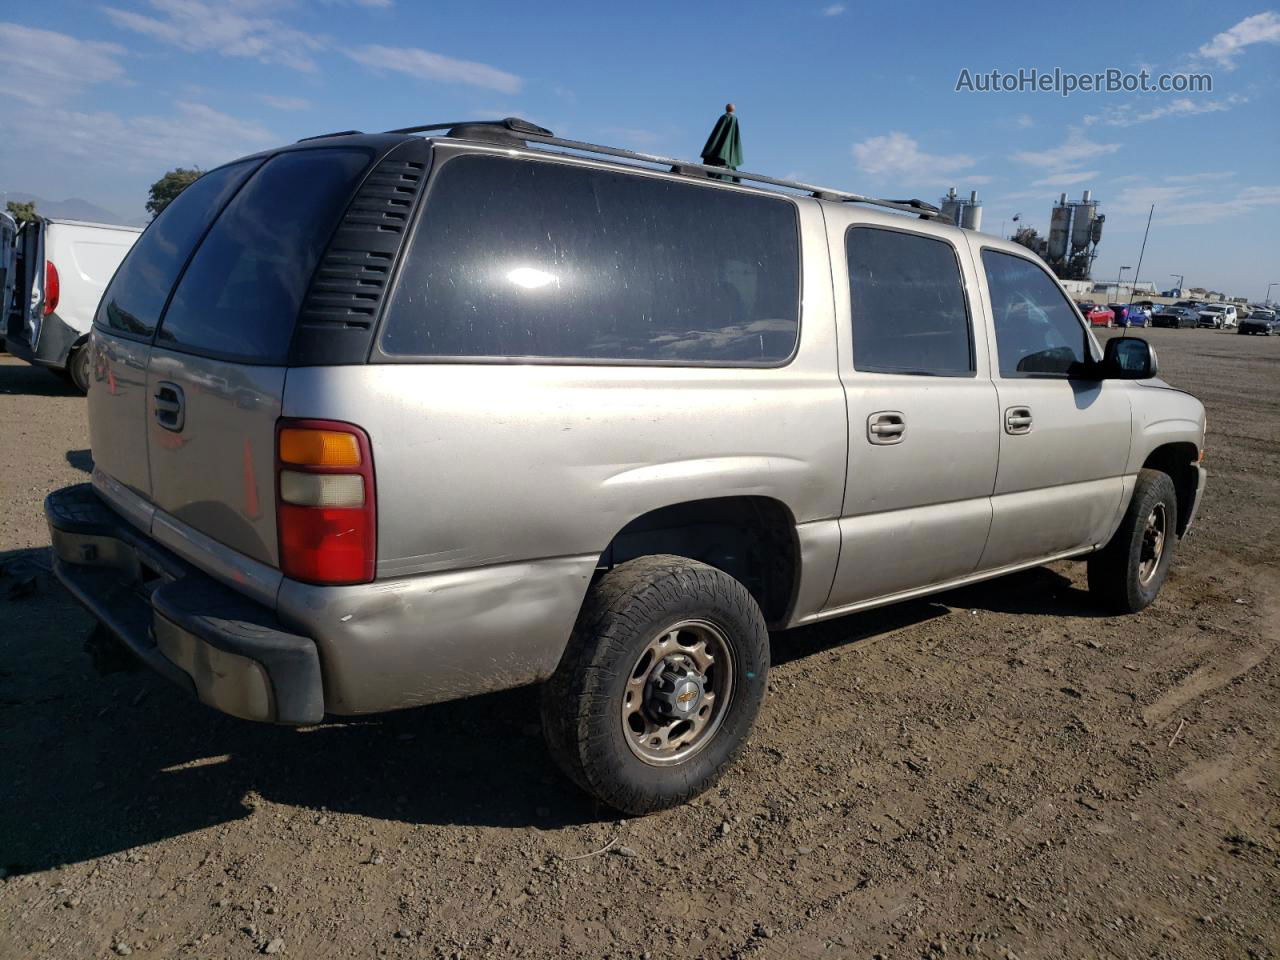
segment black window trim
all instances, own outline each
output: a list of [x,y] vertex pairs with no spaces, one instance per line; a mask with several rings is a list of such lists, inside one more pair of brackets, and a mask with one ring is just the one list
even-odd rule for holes
[[[96,323],[97,312],[95,309],[94,322],[90,325],[100,333],[139,343],[146,343],[154,347],[163,321],[173,297],[197,252],[203,244],[208,234],[225,210],[266,161],[274,157],[275,153],[234,160],[205,172],[202,177],[241,163],[250,163],[250,170],[214,214],[189,250],[166,295],[150,335],[145,337]],[[115,278],[115,273],[104,290],[103,299]],[[148,230],[159,219],[158,215],[147,226]],[[144,230],[135,243],[140,243],[147,230]],[[116,272],[123,266],[123,258]]]
[[998,336],[995,329],[996,320],[990,294],[990,281],[981,255],[989,251],[1025,261],[1038,269],[1050,279],[1054,288],[1063,296],[1077,322],[1081,326],[1085,345],[1091,361],[1096,364],[1102,360],[1096,349],[1096,342],[1082,314],[1071,299],[1065,295],[1056,278],[1042,262],[1014,251],[984,244],[979,247],[979,261],[982,265],[984,282],[987,292],[987,303],[991,308],[991,334],[995,360],[992,379],[1040,379],[1088,381],[1088,378],[1066,372],[1059,373],[1047,372],[1016,372],[1006,375],[1001,371],[1000,365]]
[[[793,197],[736,185],[700,181],[687,177],[564,156],[537,155],[480,149],[462,149],[431,163],[428,183],[405,240],[374,334],[367,362],[373,364],[523,365],[540,366],[745,369],[780,369],[791,365],[798,356],[803,336],[804,272],[804,248],[799,205]],[[797,270],[796,335],[791,354],[779,361],[761,362],[690,360],[683,361],[667,360],[541,357],[521,356],[451,356],[384,353],[381,344],[386,320],[398,292],[403,271],[423,217],[427,214],[439,171],[455,160],[473,156],[494,156],[506,159],[633,175],[705,189],[726,189],[787,203],[793,210],[796,235]]]
[[[361,144],[345,145],[340,142],[296,149],[296,145],[261,155],[258,164],[221,208],[192,250],[170,291],[152,337],[152,348],[179,354],[246,366],[287,369],[293,366],[292,332],[283,362],[265,362],[241,355],[208,349],[194,349],[188,346],[158,342],[159,334],[172,300],[196,254],[202,246],[208,234],[237,196],[257,174],[263,165],[281,155],[308,151],[369,150],[369,161],[363,173],[358,177],[339,214],[335,226],[336,230],[355,196],[383,158],[394,148],[382,150]],[[333,237],[332,231],[320,248],[320,256],[303,291],[299,312],[316,275],[323,263],[324,253]],[[295,315],[293,333],[296,333],[298,315]]]
[[[851,368],[854,372],[890,376],[918,376],[948,379],[977,379],[977,354],[972,307],[969,288],[956,244],[945,237],[892,225],[861,222],[851,224],[845,229],[843,256],[846,275],[847,297],[850,313]],[[858,366],[856,360],[856,348],[854,344],[853,299],[852,295],[853,279],[848,270],[848,250],[849,234],[856,229],[880,230],[938,241],[948,246],[951,250],[955,259],[965,309],[971,370],[966,373],[935,373],[916,371],[900,371]]]

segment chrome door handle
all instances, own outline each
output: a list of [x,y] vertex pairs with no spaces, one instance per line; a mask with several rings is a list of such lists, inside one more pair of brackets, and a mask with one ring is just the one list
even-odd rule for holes
[[1009,407],[1005,412],[1005,431],[1012,435],[1023,435],[1031,432],[1033,421],[1032,412],[1029,407],[1021,406]]
[[185,424],[185,404],[183,391],[178,385],[167,382],[160,382],[157,387],[154,397],[154,415],[161,426],[167,430],[178,432],[182,430]]
[[870,443],[880,445],[889,445],[901,442],[905,436],[906,426],[904,415],[898,411],[883,411],[869,415],[867,422],[867,437]]

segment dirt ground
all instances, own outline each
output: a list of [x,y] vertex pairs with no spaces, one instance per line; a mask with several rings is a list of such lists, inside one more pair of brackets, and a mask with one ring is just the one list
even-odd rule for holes
[[144,672],[97,676],[81,646],[91,622],[50,578],[41,500],[49,489],[88,477],[85,405],[46,373],[0,357],[0,851],[0,957],[244,958],[258,952],[297,957],[1019,957],[1274,957],[1280,954],[1280,570],[1280,341],[1204,331],[1150,330],[1167,378],[1208,404],[1210,483],[1195,533],[1182,544],[1159,602],[1137,617],[1100,617],[1083,589],[1083,564],[1059,564],[935,598],[777,636],[770,697],[744,760],[709,797],[665,815],[623,821],[580,796],[552,767],[539,737],[531,689],[364,720],[290,731],[217,716]]

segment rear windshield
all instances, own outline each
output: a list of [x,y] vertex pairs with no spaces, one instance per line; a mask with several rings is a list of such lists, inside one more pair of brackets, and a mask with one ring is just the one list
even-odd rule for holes
[[369,149],[346,148],[306,150],[280,154],[267,161],[234,197],[208,233],[179,282],[160,326],[156,343],[179,351],[262,364],[287,363],[289,346],[300,305],[317,264],[359,178],[372,159]]
[[656,363],[777,364],[790,358],[798,336],[799,278],[798,212],[789,200],[574,165],[490,156],[463,156],[445,163],[435,178],[383,328],[379,348],[387,357],[547,358]]

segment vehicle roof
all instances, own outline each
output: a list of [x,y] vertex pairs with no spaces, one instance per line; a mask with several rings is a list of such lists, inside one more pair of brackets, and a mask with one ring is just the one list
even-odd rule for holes
[[41,217],[46,223],[115,230],[121,230],[139,233],[143,232],[144,227],[120,224],[113,224],[54,217]]

